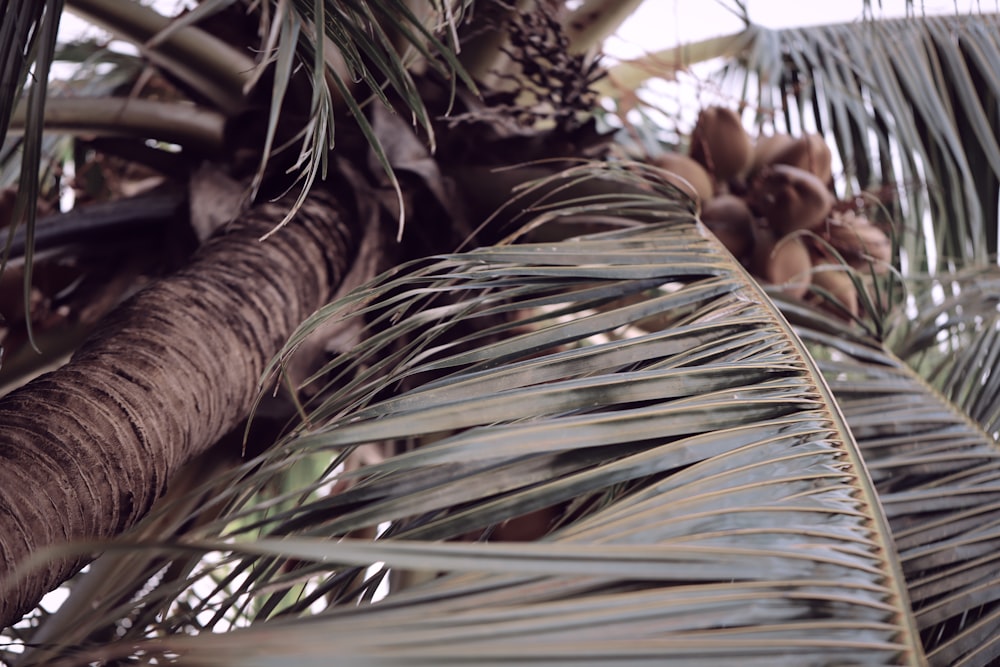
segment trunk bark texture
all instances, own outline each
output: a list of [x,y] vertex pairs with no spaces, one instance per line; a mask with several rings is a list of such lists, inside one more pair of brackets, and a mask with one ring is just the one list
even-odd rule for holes
[[[329,299],[349,268],[356,232],[345,224],[330,194],[314,193],[293,222],[265,242],[257,240],[279,220],[286,209],[273,204],[255,208],[225,234],[208,241],[188,267],[139,294],[116,311],[65,367],[33,381],[0,401],[0,581],[37,548],[73,540],[109,538],[134,525],[164,491],[173,473],[187,460],[212,444],[248,414],[264,366],[304,318]],[[52,562],[0,590],[0,625],[7,626],[32,608],[43,595],[78,570],[84,559]]]

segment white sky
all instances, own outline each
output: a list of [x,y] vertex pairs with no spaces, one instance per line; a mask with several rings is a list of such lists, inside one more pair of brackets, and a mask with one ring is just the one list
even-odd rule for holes
[[[735,33],[742,28],[742,23],[730,8],[735,8],[734,0],[645,0],[638,10],[622,28],[617,38],[608,41],[607,51],[617,57],[625,59],[679,44],[697,41],[711,37]],[[863,0],[744,0],[752,22],[771,28],[779,28],[854,21],[862,18]],[[914,0],[913,7],[917,14],[945,14],[1000,11],[1000,0]],[[871,0],[875,18],[901,17],[906,15],[906,0]]]

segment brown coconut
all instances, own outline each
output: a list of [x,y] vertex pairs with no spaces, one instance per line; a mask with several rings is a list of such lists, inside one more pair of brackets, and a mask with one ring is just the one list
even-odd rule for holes
[[887,235],[867,218],[852,211],[835,212],[821,234],[835,248],[842,254],[853,267],[866,269],[870,266],[879,274],[888,271],[892,258],[892,243]]
[[668,172],[676,178],[668,178],[671,183],[690,195],[699,203],[709,200],[713,195],[713,184],[711,178],[702,166],[688,156],[676,153],[664,153],[654,158],[652,163]]
[[744,129],[738,114],[730,109],[716,106],[707,108],[701,111],[691,136],[689,155],[701,165],[720,182],[726,182],[745,172],[751,163],[753,147],[751,139]]
[[729,194],[723,194],[715,197],[707,201],[702,208],[701,218],[704,223],[719,239],[735,257],[741,258],[747,255],[753,245],[752,214],[749,207],[743,199]]
[[[853,316],[859,316],[859,307],[857,290],[849,274],[844,270],[819,270],[812,273],[812,285],[821,288],[832,297]],[[843,315],[841,310],[824,298],[823,305],[836,314]]]
[[754,145],[750,170],[751,174],[759,171],[763,168],[773,163],[775,156],[786,150],[790,146],[795,143],[796,139],[787,134],[776,134],[774,135],[763,135],[758,137]]
[[744,264],[752,274],[763,280],[767,280],[767,267],[778,238],[768,222],[762,218],[754,218],[751,225],[753,244],[752,251]]
[[812,264],[809,250],[802,237],[798,236],[789,236],[778,240],[766,261],[763,277],[769,282],[783,289],[784,293],[794,298],[803,298],[808,291],[811,279],[811,270]]
[[770,164],[783,164],[796,167],[816,175],[823,184],[828,186],[832,181],[832,153],[826,142],[820,134],[808,134],[800,138],[794,139],[777,148],[770,157]]
[[748,192],[748,199],[752,209],[759,214],[766,217],[779,236],[798,230],[816,230],[831,212],[834,201],[834,197],[814,174],[798,168],[780,164],[775,164],[765,168],[757,175]]

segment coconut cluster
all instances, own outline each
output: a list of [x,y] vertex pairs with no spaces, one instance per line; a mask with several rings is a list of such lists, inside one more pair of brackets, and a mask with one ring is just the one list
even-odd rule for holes
[[857,315],[859,307],[855,283],[836,255],[863,275],[886,272],[891,261],[892,245],[888,236],[850,203],[837,201],[833,192],[831,149],[818,133],[798,137],[780,133],[751,140],[734,110],[712,106],[701,111],[691,137],[689,154],[669,153],[659,156],[653,161],[668,173],[668,179],[700,202],[702,221],[759,280],[777,286],[789,296],[827,301],[817,294],[832,295],[849,313]]

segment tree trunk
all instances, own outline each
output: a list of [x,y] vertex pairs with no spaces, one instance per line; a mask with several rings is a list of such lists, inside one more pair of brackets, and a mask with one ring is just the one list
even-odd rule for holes
[[[275,204],[255,208],[225,234],[209,241],[187,268],[142,292],[118,309],[65,367],[38,379],[0,400],[0,576],[8,575],[35,549],[72,540],[109,538],[134,525],[164,491],[173,473],[187,460],[212,444],[248,414],[264,366],[303,319],[329,299],[348,268],[356,235],[340,216],[331,195],[314,192],[294,221],[264,243],[257,239],[274,226],[286,209]],[[42,596],[79,569],[85,559],[55,561],[10,584],[0,592],[0,625],[7,626],[33,607]]]

